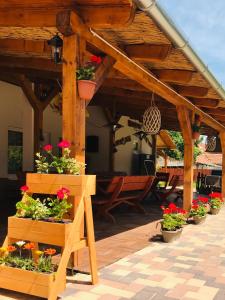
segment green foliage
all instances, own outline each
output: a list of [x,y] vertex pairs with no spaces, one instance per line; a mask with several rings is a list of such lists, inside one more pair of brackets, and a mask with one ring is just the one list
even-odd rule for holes
[[50,209],[46,206],[44,202],[43,203],[39,200],[41,199],[34,199],[30,196],[26,194],[25,193],[23,200],[19,201],[16,205],[17,211],[16,216],[19,217],[25,217],[34,219],[38,220],[48,218],[51,213]]
[[46,156],[42,156],[39,152],[35,155],[39,158],[36,161],[35,159],[37,171],[39,173],[51,173],[66,174],[79,175],[81,170],[85,167],[85,164],[78,162],[75,158],[71,158],[70,155],[71,152],[69,148],[65,148],[63,151],[63,155],[60,157],[55,156],[50,152],[48,152],[48,159]]
[[35,161],[36,165],[37,173],[48,173],[49,169],[49,164],[47,160],[47,157],[43,156],[39,153],[36,153],[36,155],[37,159]]
[[210,207],[214,209],[217,209],[221,207],[222,205],[221,199],[219,198],[212,198],[209,203],[210,203]]
[[16,256],[9,255],[4,258],[2,258],[2,262],[0,263],[4,263],[7,266],[11,267],[18,268],[25,270],[34,271],[35,269],[35,264],[33,260],[29,258],[25,258],[17,256]]
[[68,211],[72,206],[72,204],[68,203],[66,198],[62,199],[62,200],[57,198],[51,199],[53,198],[48,198],[51,214],[50,216],[56,220],[62,220],[63,217]]
[[191,208],[189,216],[192,217],[196,216],[203,217],[207,214],[207,209],[205,205],[195,205],[197,206],[192,206],[192,210]]
[[161,222],[162,230],[173,231],[174,231],[178,229],[182,228],[182,226],[186,224],[185,216],[182,214],[164,214],[163,217],[163,221]]
[[[180,132],[173,131],[169,131],[170,134],[177,148],[178,149],[172,150],[165,150],[166,154],[170,157],[176,160],[180,160],[179,161],[183,160],[184,156],[184,143],[183,138]],[[202,153],[201,148],[200,150],[199,145],[202,141],[202,138],[199,139],[199,140],[195,142],[194,147],[194,161],[196,161],[197,157]]]
[[94,78],[95,68],[96,67],[90,64],[87,65],[78,69],[76,73],[77,75],[77,80],[93,80]]
[[47,273],[51,273],[54,272],[55,267],[52,263],[52,259],[51,256],[45,256],[43,253],[39,258],[37,263],[36,270],[39,272]]

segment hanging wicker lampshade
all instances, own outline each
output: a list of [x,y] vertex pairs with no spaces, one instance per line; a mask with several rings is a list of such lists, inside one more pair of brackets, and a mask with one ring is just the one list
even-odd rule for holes
[[148,107],[144,113],[143,118],[143,130],[147,133],[151,135],[155,135],[156,134],[160,131],[161,123],[161,114],[158,108],[155,104],[154,99],[154,94],[152,94],[152,98],[150,107]]
[[207,137],[206,146],[206,151],[211,152],[215,151],[217,143],[216,138],[215,136],[209,136]]

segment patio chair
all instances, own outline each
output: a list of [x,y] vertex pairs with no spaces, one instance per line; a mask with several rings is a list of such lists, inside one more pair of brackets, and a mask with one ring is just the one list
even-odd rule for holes
[[95,205],[97,209],[97,216],[102,216],[107,219],[116,224],[116,220],[110,212],[112,209],[122,204],[127,204],[133,207],[140,212],[147,213],[140,203],[149,193],[154,180],[154,176],[124,176],[126,177],[120,176],[121,177],[115,176],[111,181],[105,191],[100,187],[101,195],[93,196],[93,205]]
[[162,203],[163,204],[168,203],[167,198],[173,193],[174,193],[178,194],[175,200],[176,202],[181,196],[177,190],[176,189],[178,185],[180,180],[179,175],[173,175],[169,183],[169,188],[168,188],[161,190],[157,193],[157,197]]

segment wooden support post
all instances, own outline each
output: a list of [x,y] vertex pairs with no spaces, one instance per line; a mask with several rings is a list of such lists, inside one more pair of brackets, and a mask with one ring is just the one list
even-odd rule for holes
[[220,137],[222,152],[222,195],[224,199],[225,197],[225,131],[221,131],[223,132],[220,132]]
[[[85,163],[85,111],[86,105],[85,101],[79,98],[77,90],[76,79],[76,74],[77,66],[78,62],[82,64],[85,46],[85,45],[83,40],[79,39],[76,35],[73,35],[68,37],[64,37],[63,56],[63,99],[62,103],[63,135],[63,139],[67,140],[71,142],[71,146],[72,154],[78,161]],[[81,253],[76,253],[74,257],[74,264],[77,268],[81,259]],[[84,233],[84,224],[82,223],[81,225],[83,229],[81,231],[81,235],[85,234]],[[75,206],[75,211],[77,209]]]
[[71,146],[72,154],[78,160],[85,163],[85,101],[79,98],[77,91],[76,80],[77,61],[79,56],[78,45],[78,37],[75,35],[71,35],[73,36],[64,37],[63,56],[63,99],[62,108],[63,130],[63,138],[71,142]]
[[194,153],[194,143],[192,137],[192,127],[191,123],[190,112],[186,107],[182,106],[178,106],[177,109],[178,117],[182,134],[183,135],[184,143],[184,179],[183,190],[184,188],[183,197],[183,208],[187,210],[190,210],[192,204],[193,194],[193,169],[194,157],[193,159]]

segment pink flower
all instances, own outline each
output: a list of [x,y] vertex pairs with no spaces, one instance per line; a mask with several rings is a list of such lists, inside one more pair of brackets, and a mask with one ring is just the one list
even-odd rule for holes
[[47,152],[48,152],[52,151],[53,147],[52,145],[48,144],[44,146],[43,149],[44,150]]
[[61,189],[57,191],[57,195],[58,199],[62,200],[67,197],[69,196],[70,192],[70,190],[66,188],[61,188]]
[[23,186],[21,186],[20,190],[25,193],[29,190],[29,187],[25,185]]
[[69,148],[71,146],[70,142],[66,141],[67,140],[62,140],[58,145],[59,148]]

